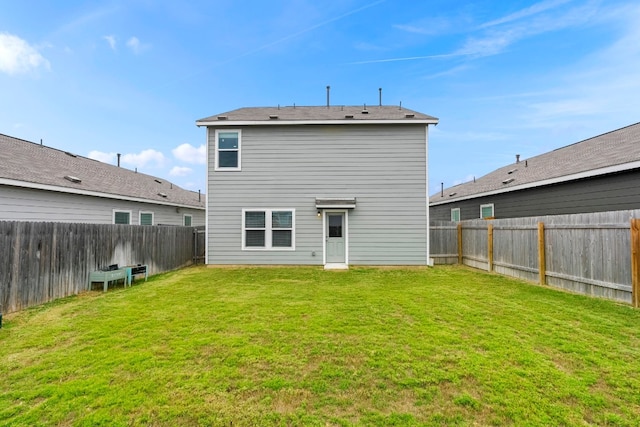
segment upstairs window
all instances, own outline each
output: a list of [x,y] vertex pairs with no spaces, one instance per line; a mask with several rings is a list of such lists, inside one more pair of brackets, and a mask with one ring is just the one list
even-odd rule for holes
[[192,225],[192,215],[185,214],[183,218],[184,219],[183,224],[185,226],[191,227]]
[[127,225],[131,224],[131,211],[124,211],[114,210],[113,213],[113,224],[123,224]]
[[154,216],[153,212],[140,212],[139,224],[142,225],[154,225]]
[[215,170],[241,170],[241,130],[215,130]]
[[485,204],[480,206],[480,218],[485,219],[493,219],[494,217],[494,204]]
[[459,222],[460,220],[460,208],[454,208],[452,209],[451,210],[451,221],[454,222]]
[[243,239],[242,246],[243,250],[290,250],[295,249],[295,211],[290,209],[243,209]]

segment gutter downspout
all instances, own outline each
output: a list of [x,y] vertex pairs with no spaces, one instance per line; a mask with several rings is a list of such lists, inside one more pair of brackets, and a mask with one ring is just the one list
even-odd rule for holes
[[209,142],[210,130],[209,126],[206,126],[206,159],[207,157],[206,166],[207,164],[206,173],[206,177],[205,208],[205,257],[204,264],[207,265],[209,264],[209,233],[210,229],[209,224],[209,203],[208,198],[210,193],[209,184],[210,165],[209,156],[210,143]]
[[429,176],[428,147],[428,136],[429,126],[428,123],[425,127],[425,178],[426,186],[425,190],[426,210],[426,266],[433,266],[433,262],[430,256],[430,223],[429,190]]

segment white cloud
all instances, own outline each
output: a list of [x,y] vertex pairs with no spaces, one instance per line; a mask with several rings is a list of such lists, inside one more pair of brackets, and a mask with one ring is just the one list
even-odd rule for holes
[[180,160],[188,163],[197,164],[206,164],[206,147],[204,144],[199,146],[200,147],[195,147],[187,143],[184,143],[172,150],[174,157]]
[[108,36],[103,36],[103,39],[106,40],[112,50],[116,51],[116,37],[112,35],[106,35]]
[[134,36],[129,39],[126,43],[126,44],[134,54],[138,54],[147,49],[151,46],[147,44],[143,44],[138,38]]
[[[449,53],[390,58],[353,62],[349,64],[354,65],[432,59],[441,59],[465,57],[472,59],[501,54],[511,46],[524,39],[555,31],[587,24],[596,19],[601,11],[597,9],[597,4],[591,2],[554,13],[550,10],[569,2],[571,0],[547,0],[509,15],[486,23],[474,29],[475,33],[466,38],[461,47]],[[412,33],[428,34],[430,30],[426,28],[425,24],[417,25],[396,25],[395,28]]]
[[480,29],[511,22],[537,14],[555,8],[564,4],[572,0],[546,0],[506,16],[486,23],[480,26]]
[[170,170],[169,174],[172,176],[185,176],[191,174],[192,170],[192,169],[188,167],[183,167],[175,166]]
[[11,75],[30,72],[39,68],[50,69],[50,63],[33,47],[19,37],[6,33],[0,33],[0,71],[4,72]]
[[438,17],[429,17],[410,24],[397,24],[392,26],[399,30],[410,33],[429,36],[440,35],[451,30],[454,23],[450,18]]
[[622,34],[616,41],[607,47],[588,56],[579,62],[567,67],[559,73],[554,82],[554,91],[550,94],[530,101],[521,126],[556,126],[558,122],[601,122],[601,117],[609,116],[613,114],[618,125],[637,121],[637,100],[640,96],[640,83],[636,70],[640,69],[640,28],[636,25],[640,17],[640,7],[623,7],[617,10],[611,10],[603,18],[610,21]]
[[[557,14],[544,14],[540,13],[565,3],[564,0],[542,2],[529,8],[503,18],[484,24],[481,28],[502,26],[503,29],[492,28],[488,30],[480,37],[468,38],[463,47],[453,53],[463,56],[480,57],[500,54],[508,47],[523,39],[533,37],[538,35],[587,24],[598,14],[597,8],[591,3],[572,8]],[[532,18],[523,22],[514,22],[527,17]],[[513,23],[512,25],[502,25]]]
[[161,167],[165,164],[165,159],[164,154],[160,152],[153,149],[144,150],[137,154],[124,154],[122,157],[122,162],[128,164],[141,168],[146,166],[148,164],[155,164],[156,167]]
[[116,153],[109,153],[101,152],[96,150],[92,150],[94,151],[89,152],[88,157],[89,158],[103,162],[112,164],[116,158]]

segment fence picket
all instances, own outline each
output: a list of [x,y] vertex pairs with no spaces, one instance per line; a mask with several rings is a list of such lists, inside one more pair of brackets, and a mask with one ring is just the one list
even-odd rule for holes
[[[0,312],[9,313],[88,290],[88,279],[90,272],[112,264],[126,265],[137,264],[147,264],[149,274],[155,274],[175,269],[193,263],[193,259],[202,259],[202,253],[194,254],[194,239],[204,240],[204,234],[194,233],[194,227],[144,226],[31,222],[14,222],[0,221]],[[204,244],[199,242],[197,247],[204,248]]]
[[[601,213],[490,220],[474,220],[458,223],[439,222],[430,228],[431,242],[438,242],[431,246],[433,258],[440,263],[455,263],[457,258],[445,255],[458,254],[457,262],[477,268],[493,270],[498,273],[589,295],[607,298],[640,306],[640,219],[640,210]],[[637,227],[637,236],[632,231]],[[457,229],[457,234],[449,231]]]

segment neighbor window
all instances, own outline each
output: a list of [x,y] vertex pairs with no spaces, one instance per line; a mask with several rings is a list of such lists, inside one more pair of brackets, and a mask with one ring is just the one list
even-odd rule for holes
[[483,219],[489,218],[493,218],[494,216],[494,204],[486,204],[480,206],[480,217]]
[[122,211],[114,210],[113,213],[113,223],[116,224],[124,224],[126,225],[131,224],[131,211]]
[[154,216],[153,212],[140,212],[139,224],[142,225],[154,225]]
[[241,160],[240,150],[241,140],[241,130],[215,130],[215,170],[240,170]]
[[460,208],[454,208],[452,209],[451,210],[451,221],[454,222],[459,222],[460,220]]
[[185,214],[183,218],[184,219],[183,224],[184,226],[188,226],[188,227],[192,226],[192,215],[189,215]]
[[290,209],[244,209],[242,213],[243,217],[243,225],[242,248],[246,250],[257,249],[270,249],[274,250],[289,249],[294,249],[295,233],[294,229],[295,217],[295,211]]

